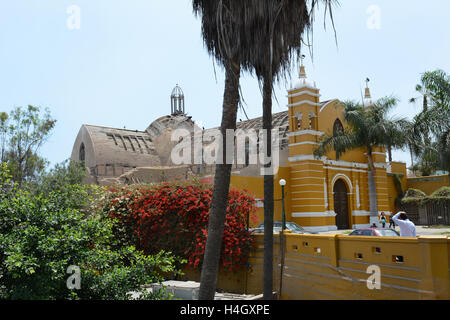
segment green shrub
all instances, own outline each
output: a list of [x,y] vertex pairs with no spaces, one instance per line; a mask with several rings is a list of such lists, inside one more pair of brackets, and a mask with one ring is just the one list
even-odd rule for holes
[[[115,221],[106,219],[101,219],[95,215],[87,215],[80,210],[80,202],[84,205],[90,203],[89,187],[69,186],[63,191],[52,191],[47,195],[33,195],[14,186],[2,192],[0,196],[0,267],[0,299],[127,299],[127,293],[131,291],[141,291],[141,285],[163,281],[162,274],[178,273],[174,266],[175,258],[169,253],[163,252],[147,257],[131,246],[118,246],[112,232]],[[67,286],[67,280],[71,275],[67,273],[69,265],[80,267],[81,288],[69,290]],[[0,166],[0,188],[6,185],[7,175]],[[161,296],[150,296],[150,298],[161,298]]]

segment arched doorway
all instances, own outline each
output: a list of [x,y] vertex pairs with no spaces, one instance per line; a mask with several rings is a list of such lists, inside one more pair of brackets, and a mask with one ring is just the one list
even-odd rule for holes
[[342,179],[338,179],[335,183],[333,188],[334,198],[334,210],[336,214],[336,225],[338,229],[350,229],[349,220],[348,196],[348,189],[345,183]]

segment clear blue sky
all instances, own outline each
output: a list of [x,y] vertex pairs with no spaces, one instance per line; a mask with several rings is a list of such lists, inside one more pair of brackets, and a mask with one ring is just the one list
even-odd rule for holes
[[[54,164],[69,158],[75,138],[82,124],[93,124],[113,127],[144,130],[153,120],[170,112],[170,92],[178,82],[185,92],[187,112],[206,127],[219,126],[221,114],[224,74],[216,64],[216,80],[213,62],[204,48],[200,31],[200,22],[193,14],[190,0],[170,0],[164,1],[138,0],[16,0],[0,2],[0,111],[9,111],[16,106],[36,105],[49,108],[53,116],[58,121],[51,137],[41,150],[41,154]],[[393,114],[410,118],[420,111],[420,105],[415,106],[408,103],[409,98],[416,96],[414,89],[424,71],[440,68],[450,73],[450,2],[442,0],[419,1],[415,0],[378,1],[354,0],[341,0],[341,4],[334,11],[338,42],[336,47],[333,30],[328,20],[326,31],[323,27],[323,12],[317,15],[314,31],[314,64],[309,55],[305,62],[308,75],[321,88],[322,100],[337,98],[343,100],[360,99],[365,77],[369,77],[373,98],[394,94],[402,100]],[[261,116],[262,97],[257,81],[246,74],[241,83],[249,117]],[[286,111],[286,90],[291,83],[277,85],[273,112]],[[72,15],[66,11],[73,4],[80,8],[80,28],[71,30],[66,23]],[[394,157],[398,160],[409,162],[408,152],[395,152]],[[295,78],[298,72],[295,68],[291,74]],[[241,112],[237,117],[245,119]],[[375,12],[369,9],[375,5]]]

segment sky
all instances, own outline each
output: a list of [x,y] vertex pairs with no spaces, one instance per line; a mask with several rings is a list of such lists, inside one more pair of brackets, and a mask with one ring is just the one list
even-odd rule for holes
[[[185,93],[186,112],[206,128],[220,126],[224,81],[224,72],[207,53],[202,40],[200,20],[193,15],[191,0],[16,0],[0,2],[0,111],[8,112],[17,106],[34,105],[49,109],[57,124],[40,153],[54,165],[70,157],[74,141],[82,124],[89,124],[144,131],[155,119],[170,113],[170,93],[177,83]],[[411,97],[418,97],[415,88],[422,73],[440,68],[450,73],[450,2],[443,0],[420,1],[416,0],[341,0],[333,9],[336,36],[328,17],[324,19],[322,8],[315,16],[312,45],[313,54],[304,49],[307,75],[321,89],[322,101],[334,98],[342,100],[359,100],[368,77],[373,99],[393,94],[401,100],[391,116],[412,118],[422,107],[408,102]],[[262,115],[262,95],[257,79],[244,73],[241,82],[246,111],[250,119]],[[289,75],[292,79],[276,84],[273,113],[287,110],[287,91],[298,76],[298,66],[294,65]],[[409,153],[405,151],[394,151],[394,160],[410,163]],[[247,119],[240,110],[238,119]]]

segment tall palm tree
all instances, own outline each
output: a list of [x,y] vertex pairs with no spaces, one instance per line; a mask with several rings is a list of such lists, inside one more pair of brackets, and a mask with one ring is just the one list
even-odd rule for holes
[[[268,148],[270,156],[271,144],[270,128],[272,128],[271,97],[273,79],[279,69],[287,69],[290,65],[290,59],[292,52],[299,51],[301,42],[301,34],[309,24],[313,9],[319,1],[328,3],[333,0],[309,0],[312,8],[308,13],[306,9],[307,0],[244,0],[240,1],[224,0],[193,0],[194,11],[202,20],[202,35],[208,51],[219,63],[225,67],[227,83],[224,94],[224,101],[221,130],[224,135],[226,129],[236,129],[236,115],[239,98],[239,93],[238,69],[248,71],[253,70],[258,75],[266,75],[267,66],[262,66],[268,62],[269,75],[263,89],[265,97],[270,96],[270,100],[265,98],[263,116],[263,128],[268,130]],[[231,165],[216,165],[213,196],[208,229],[208,236],[202,270],[199,299],[213,299],[217,278],[218,265],[225,213],[231,170]],[[265,213],[272,217],[268,222],[273,221],[273,176],[263,178],[267,184],[265,188]],[[267,266],[270,258],[270,271],[273,263],[273,252],[272,256],[268,255]],[[265,240],[268,245],[267,249],[272,251],[273,245]],[[266,234],[273,234],[271,228]],[[274,72],[273,64],[278,64]],[[284,48],[278,51],[273,48]],[[270,284],[270,294],[273,289]]]
[[[242,20],[244,19],[239,2],[228,0],[193,0],[193,9],[195,14],[201,18],[203,40],[208,51],[225,70],[225,85],[223,99],[222,118],[220,130],[224,139],[223,143],[226,145],[226,129],[236,129],[236,121],[238,106],[240,100],[239,89],[239,81],[242,66],[246,67],[243,45],[245,40],[242,31]],[[213,195],[209,218],[207,242],[202,267],[199,300],[213,300],[215,293],[223,233],[231,174],[231,164],[226,164],[226,148],[223,148],[223,159],[222,164],[216,164]]]
[[354,149],[361,148],[365,148],[368,164],[368,179],[370,210],[370,224],[374,223],[378,224],[378,208],[376,191],[375,172],[375,165],[373,155],[375,148],[380,147],[388,147],[392,142],[391,135],[400,135],[402,131],[401,125],[406,120],[388,118],[388,112],[398,103],[398,99],[393,97],[385,97],[376,101],[371,107],[367,108],[360,104],[351,101],[342,103],[344,110],[343,117],[348,126],[345,130],[338,130],[334,133],[324,135],[315,151],[315,156],[320,157],[325,155],[333,149],[335,150],[338,158],[347,151]]
[[[444,71],[439,69],[434,71],[424,73],[421,77],[420,84],[416,86],[416,90],[424,96],[422,112],[415,116],[413,122],[413,128],[411,136],[414,137],[412,147],[414,154],[418,157],[419,161],[418,166],[423,175],[428,175],[438,169],[450,171],[450,167],[448,163],[448,137],[450,130],[450,76]],[[409,101],[415,102],[417,98],[413,98]]]
[[[272,155],[272,101],[273,83],[286,77],[286,73],[291,69],[291,63],[295,61],[294,57],[299,57],[302,46],[303,34],[311,29],[311,22],[315,8],[318,2],[323,2],[332,17],[331,0],[312,0],[308,9],[307,1],[289,0],[256,0],[254,1],[244,1],[249,19],[248,30],[251,43],[252,53],[249,58],[251,70],[256,74],[258,81],[262,84],[263,100],[263,129],[266,135],[265,149],[269,160]],[[268,300],[273,298],[273,249],[274,179],[273,171],[269,169],[264,176],[264,253],[263,276],[263,299]],[[264,167],[269,168],[275,164],[269,163]]]

